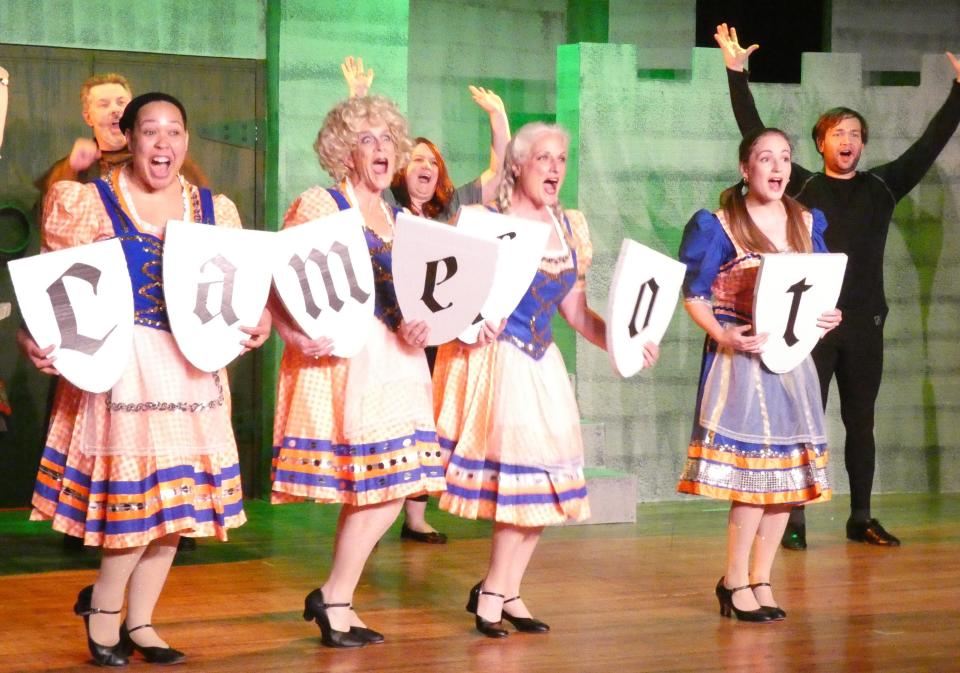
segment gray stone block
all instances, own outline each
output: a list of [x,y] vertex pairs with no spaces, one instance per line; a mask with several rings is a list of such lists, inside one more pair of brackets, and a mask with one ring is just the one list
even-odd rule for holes
[[627,473],[601,468],[587,468],[585,472],[592,516],[588,519],[575,525],[591,524],[636,523],[636,476]]

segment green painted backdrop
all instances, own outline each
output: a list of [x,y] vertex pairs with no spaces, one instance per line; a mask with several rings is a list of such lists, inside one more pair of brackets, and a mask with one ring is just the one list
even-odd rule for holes
[[[393,96],[407,110],[413,132],[433,138],[445,152],[456,183],[468,181],[486,166],[487,123],[466,94],[467,83],[489,86],[502,94],[514,123],[553,116],[571,127],[578,142],[564,199],[587,213],[598,251],[590,283],[591,302],[603,309],[615,248],[626,234],[665,252],[674,252],[683,224],[696,208],[712,206],[721,187],[734,179],[733,156],[736,134],[716,53],[692,50],[695,0],[589,2],[589,13],[573,0],[362,0],[354,3],[240,0],[198,3],[167,0],[117,3],[80,0],[0,1],[2,40],[35,44],[267,59],[267,226],[275,226],[289,201],[309,185],[326,182],[309,147],[327,109],[344,93],[337,64],[347,54],[361,56],[378,73],[373,90]],[[888,331],[888,365],[879,402],[877,491],[960,491],[960,458],[956,409],[960,404],[956,344],[960,342],[957,314],[960,144],[955,138],[928,177],[898,209],[888,245],[887,282],[892,308]],[[873,165],[902,152],[946,94],[949,78],[940,49],[960,50],[943,26],[956,26],[957,4],[948,0],[931,0],[919,6],[906,0],[886,0],[880,12],[869,0],[833,0],[833,50],[864,51],[865,56],[808,56],[802,85],[764,85],[755,88],[763,117],[796,133],[800,161],[817,166],[805,132],[822,106],[846,103],[861,107],[876,127],[864,164]],[[680,310],[666,338],[663,361],[655,371],[624,382],[612,377],[605,355],[579,342],[576,346],[576,386],[583,416],[590,428],[589,462],[638,473],[641,499],[673,498],[673,486],[686,442],[700,353],[700,336]],[[879,87],[870,83],[894,80],[870,74],[893,69],[918,87]],[[267,357],[262,423],[269,428],[271,358]],[[836,407],[829,410],[832,444],[843,443]],[[838,491],[847,490],[839,450],[832,467]],[[889,25],[900,26],[908,37],[890,37]],[[591,44],[563,46],[568,41],[585,39]]]

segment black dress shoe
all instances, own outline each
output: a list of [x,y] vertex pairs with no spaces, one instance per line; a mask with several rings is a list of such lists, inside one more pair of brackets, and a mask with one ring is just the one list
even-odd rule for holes
[[80,591],[74,606],[74,613],[84,618],[84,624],[87,635],[87,645],[95,663],[99,666],[116,667],[128,665],[128,658],[124,651],[122,638],[116,645],[107,646],[96,643],[89,634],[89,616],[93,614],[119,614],[121,610],[107,610],[91,607],[93,587],[91,584]]
[[[777,621],[785,619],[786,613],[783,609],[778,606],[770,606],[760,603],[761,607],[767,609],[773,616],[774,620]],[[748,586],[753,590],[758,587],[767,586],[767,587],[771,586],[769,582],[762,582],[758,583],[753,583]]]
[[[502,617],[508,620],[518,631],[528,633],[546,633],[550,631],[550,627],[546,623],[532,617],[516,617],[503,610]],[[504,600],[504,606],[508,603],[520,599],[519,594],[517,596]]]
[[507,631],[502,628],[502,621],[491,622],[483,618],[477,614],[479,596],[482,594],[495,596],[503,598],[502,594],[486,591],[482,589],[482,582],[479,582],[471,589],[466,607],[466,611],[473,613],[475,616],[475,626],[478,631],[489,638],[503,638],[509,635]]
[[181,651],[168,647],[146,647],[138,645],[130,636],[131,632],[146,628],[152,628],[152,624],[143,624],[128,630],[124,621],[120,629],[120,643],[127,657],[131,656],[134,651],[139,652],[148,663],[164,665],[169,665],[181,663],[186,659],[186,655]]
[[738,620],[747,622],[762,623],[777,621],[778,617],[767,607],[763,607],[753,610],[742,610],[736,607],[732,601],[733,594],[739,591],[750,590],[750,586],[746,585],[729,589],[724,584],[725,578],[721,577],[717,584],[715,592],[720,606],[720,616],[725,617],[734,617]]
[[447,536],[443,533],[435,531],[425,532],[416,531],[410,528],[404,523],[402,526],[400,536],[401,538],[418,542],[430,544],[445,544],[447,541]]
[[885,530],[877,519],[870,519],[867,521],[860,521],[848,520],[846,526],[846,535],[849,540],[880,546],[897,547],[901,544],[899,539]]
[[303,615],[304,621],[315,621],[319,627],[322,635],[321,642],[324,646],[335,648],[348,648],[363,647],[371,642],[354,632],[353,628],[349,631],[340,631],[332,628],[327,612],[327,608],[351,607],[351,603],[326,603],[322,590],[318,588],[312,591],[305,599],[305,606]]
[[349,633],[358,637],[370,644],[379,644],[384,642],[385,638],[383,634],[372,629],[363,627],[351,626],[349,632]]
[[805,531],[805,524],[799,523],[788,522],[783,534],[781,541],[781,546],[786,549],[798,551],[806,550],[807,546]]

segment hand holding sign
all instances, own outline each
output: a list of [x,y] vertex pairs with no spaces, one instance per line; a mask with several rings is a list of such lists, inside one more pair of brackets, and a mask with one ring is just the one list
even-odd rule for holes
[[484,320],[491,321],[494,326],[512,313],[520,302],[535,277],[551,232],[550,224],[492,212],[484,208],[461,208],[457,221],[457,228],[462,231],[500,242],[501,252],[495,273],[493,286],[475,322],[459,336],[460,340],[469,343],[476,341]]
[[464,232],[445,224],[441,224],[405,213],[397,215],[392,253],[393,278],[397,298],[404,320],[410,323],[423,321],[429,330],[423,346],[438,345],[454,339],[476,320],[493,286],[501,246],[497,241]]
[[847,260],[847,255],[822,253],[808,254],[779,253],[764,255],[759,269],[754,298],[754,326],[757,333],[768,333],[769,337],[762,351],[763,362],[773,372],[785,374],[803,361],[824,333],[824,329],[839,323],[839,312],[833,312],[841,287]]
[[623,377],[628,377],[653,364],[659,356],[659,347],[654,351],[647,347],[648,343],[658,345],[668,326],[673,314],[686,269],[685,265],[630,239],[625,239],[622,244],[609,295],[606,318],[606,334],[607,348],[614,370]]
[[[305,354],[317,357],[331,353],[339,357],[349,358],[357,354],[364,346],[374,317],[375,291],[373,271],[364,232],[362,217],[355,207],[329,216],[284,229],[276,234],[277,242],[273,280],[279,296],[288,313],[307,337],[306,341],[293,337]],[[333,346],[331,351],[316,355],[325,345],[316,340],[327,338]],[[292,341],[284,334],[284,341]]]
[[[21,313],[30,333],[24,336],[21,345],[38,368],[48,373],[60,373],[79,388],[93,392],[103,392],[113,387],[127,365],[132,349],[134,309],[131,285],[120,241],[112,239],[9,262],[9,268]],[[49,345],[40,349],[39,344]]]
[[247,335],[262,335],[265,305],[270,288],[271,266],[264,263],[264,250],[270,252],[274,234],[255,230],[231,229],[195,223],[169,221],[166,228],[163,261],[163,281],[165,301],[172,332],[182,353],[199,370],[211,372],[220,369],[253,345],[263,342],[247,339]]

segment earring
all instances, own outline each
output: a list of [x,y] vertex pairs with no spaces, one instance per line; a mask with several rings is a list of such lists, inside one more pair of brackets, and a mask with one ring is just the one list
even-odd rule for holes
[[746,179],[742,179],[741,181],[740,188],[740,193],[743,197],[747,194],[749,185]]

